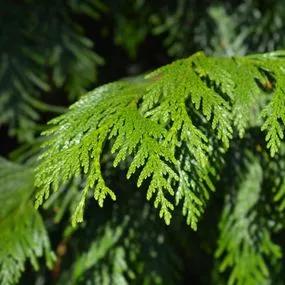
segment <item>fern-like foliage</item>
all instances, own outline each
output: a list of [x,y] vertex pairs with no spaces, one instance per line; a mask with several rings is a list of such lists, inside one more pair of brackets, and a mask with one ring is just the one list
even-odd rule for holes
[[263,179],[263,171],[258,159],[250,153],[245,155],[244,165],[239,165],[240,170],[237,174],[235,178],[237,182],[235,187],[226,197],[225,205],[220,224],[221,233],[218,242],[218,248],[216,252],[216,257],[220,258],[220,271],[225,271],[230,269],[230,275],[228,281],[228,285],[241,284],[270,284],[271,277],[270,266],[275,264],[281,256],[281,250],[279,246],[272,241],[271,235],[272,229],[265,214],[260,205],[262,194],[261,194]]
[[270,191],[267,191],[268,195],[266,200],[270,201],[271,209],[271,217],[275,222],[277,228],[281,229],[284,227],[285,201],[285,147],[284,143],[281,143],[280,149],[277,155],[273,159],[269,159],[265,156],[263,159],[263,167],[264,171],[263,175],[266,182],[267,183],[263,186]]
[[77,9],[78,13],[82,12],[91,13],[98,9],[87,1],[81,1],[80,9],[77,1],[43,1],[39,2],[34,1],[9,2],[1,4],[0,35],[0,126],[6,124],[9,128],[9,135],[17,137],[20,141],[31,142],[39,128],[37,124],[41,117],[41,112],[62,112],[61,108],[49,105],[43,102],[42,95],[49,92],[54,88],[64,88],[72,99],[85,92],[85,88],[96,79],[96,68],[98,64],[102,63],[102,59],[92,50],[93,44],[91,40],[84,36],[82,28],[71,21],[71,9]]
[[101,155],[110,149],[114,157],[114,167],[125,161],[128,166],[127,177],[136,176],[138,187],[147,186],[147,199],[154,199],[154,205],[160,209],[160,215],[169,225],[173,208],[182,201],[184,214],[192,228],[196,229],[198,220],[204,210],[210,192],[214,189],[213,182],[224,154],[229,147],[234,136],[243,136],[247,129],[254,126],[266,131],[266,139],[272,156],[277,152],[283,135],[284,120],[283,85],[285,87],[284,52],[237,57],[223,58],[208,57],[200,52],[190,57],[176,61],[169,65],[160,68],[142,78],[108,84],[92,91],[72,106],[67,113],[51,121],[51,127],[45,134],[49,137],[37,171],[36,184],[39,188],[36,198],[38,207],[49,195],[51,190],[57,191],[60,185],[77,176],[86,175],[86,183],[72,220],[74,224],[83,220],[83,210],[89,190],[93,189],[95,198],[101,207],[107,195],[115,201],[116,195],[106,184],[101,172]]
[[0,226],[1,230],[0,239],[0,283],[4,285],[10,285],[18,282],[22,273],[25,268],[25,263],[28,259],[31,263],[35,270],[39,268],[37,260],[41,256],[45,255],[48,267],[51,267],[54,257],[51,251],[49,241],[45,227],[40,215],[34,208],[32,203],[29,199],[34,189],[33,182],[33,173],[32,169],[12,163],[0,158],[0,201],[1,205],[0,216]]
[[[129,204],[133,207],[112,207],[111,213],[108,218],[103,214],[103,222],[100,218],[80,228],[84,232],[84,236],[88,235],[88,240],[84,244],[84,250],[78,250],[79,255],[74,260],[70,268],[63,272],[62,277],[57,284],[94,284],[116,285],[139,284],[174,285],[179,281],[179,277],[175,274],[179,272],[179,264],[174,247],[168,246],[166,226],[160,220],[156,219],[153,209],[146,203],[141,203],[140,195],[135,195],[129,199]],[[90,232],[90,226],[95,225],[95,229]],[[80,235],[80,230],[76,233]]]
[[104,229],[100,228],[100,230],[96,232],[96,237],[91,244],[88,250],[76,258],[70,269],[63,273],[61,278],[58,283],[59,284],[103,284],[127,284],[125,273],[128,276],[128,266],[126,260],[126,252],[124,248],[118,244],[118,242],[122,236],[126,223],[124,222],[118,226],[106,224]]
[[[29,141],[32,139],[36,124],[35,122],[39,119],[39,110],[34,106],[38,104],[40,92],[49,90],[43,70],[42,66],[44,59],[40,52],[36,50],[32,52],[25,47],[26,39],[23,33],[23,24],[20,19],[15,22],[14,20],[19,14],[19,8],[11,3],[6,3],[2,5],[0,22],[1,28],[0,49],[1,50],[0,63],[0,125],[5,123],[9,124],[10,135],[16,136],[24,141]],[[13,37],[7,37],[8,34]]]
[[0,249],[0,278],[1,284],[5,285],[16,284],[25,268],[26,259],[30,261],[35,270],[40,269],[36,258],[46,255],[48,267],[51,267],[54,259],[53,255],[50,251],[49,241],[46,230],[40,215],[36,211],[31,203],[20,206],[22,207],[16,211],[9,214],[0,224],[1,228]]
[[[244,54],[253,51],[271,51],[284,47],[284,39],[279,34],[284,27],[284,6],[281,0],[277,0],[271,3],[271,11],[264,9],[260,2],[250,0],[245,2],[235,3],[227,3],[230,5],[224,5],[221,3],[214,3],[210,5],[207,12],[211,18],[209,22],[205,21],[200,21],[196,30],[196,40],[201,43],[203,49],[211,53],[226,54],[230,55],[235,54]],[[215,26],[216,34],[209,33],[209,26]],[[187,48],[184,42],[184,49],[188,49]],[[274,15],[273,19],[271,15]]]
[[39,29],[34,32],[43,36],[37,40],[41,51],[44,52],[44,56],[46,60],[46,65],[52,70],[51,78],[54,85],[59,88],[63,88],[73,100],[86,92],[86,87],[96,79],[97,75],[97,66],[103,62],[102,58],[98,54],[93,51],[93,44],[92,40],[85,36],[82,27],[72,19],[72,13],[85,13],[94,17],[102,12],[99,1],[91,1],[87,0],[81,1],[67,0],[69,1],[53,1],[52,6],[50,1],[43,1],[40,3],[35,3],[33,9],[33,19]]

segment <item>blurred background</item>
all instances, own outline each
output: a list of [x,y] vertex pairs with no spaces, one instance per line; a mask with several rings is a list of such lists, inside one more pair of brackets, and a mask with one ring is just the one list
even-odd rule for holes
[[[41,141],[40,134],[46,127],[46,123],[52,118],[66,111],[69,105],[76,101],[89,90],[106,83],[127,77],[142,74],[176,59],[186,57],[202,49],[208,55],[229,56],[285,49],[285,0],[218,1],[212,0],[152,0],[0,0],[0,155],[6,159],[29,167],[35,163]],[[223,198],[217,196],[210,203],[208,213],[202,220],[198,233],[188,229],[181,217],[175,217],[170,228],[158,219],[154,210],[145,201],[144,193],[139,192],[130,197],[128,191],[136,187],[124,179],[124,170],[115,174],[111,172],[108,158],[105,158],[104,171],[109,183],[114,188],[124,189],[117,205],[109,203],[101,210],[93,200],[89,202],[86,221],[77,232],[69,227],[69,212],[73,210],[72,203],[78,194],[82,181],[73,181],[45,205],[44,222],[51,238],[51,246],[59,258],[51,271],[47,271],[43,265],[37,274],[29,264],[20,280],[22,284],[226,284],[226,277],[218,277],[213,256],[218,227],[208,227],[218,223]],[[62,197],[67,188],[70,194],[67,199]]]

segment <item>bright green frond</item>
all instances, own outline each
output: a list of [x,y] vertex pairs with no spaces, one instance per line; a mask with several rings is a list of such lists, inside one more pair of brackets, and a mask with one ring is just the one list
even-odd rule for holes
[[268,76],[271,80],[269,88],[274,89],[271,100],[262,112],[262,117],[264,117],[265,121],[262,127],[262,130],[266,130],[267,134],[266,137],[267,145],[270,150],[271,156],[273,156],[277,153],[280,146],[281,141],[284,137],[285,111],[285,69],[284,65],[285,53],[277,52],[272,54],[270,62],[267,56],[256,59],[260,62],[260,67]]
[[[210,190],[214,190],[212,178],[218,167],[214,160],[219,155],[223,155],[231,145],[231,140],[236,132],[242,137],[248,128],[262,126],[267,132],[268,147],[273,155],[276,151],[283,135],[283,115],[285,108],[282,100],[283,84],[285,79],[283,67],[284,60],[281,53],[273,54],[225,58],[206,57],[202,52],[160,68],[142,78],[109,84],[96,89],[85,96],[70,108],[67,113],[51,121],[51,127],[45,134],[49,136],[37,171],[36,184],[39,188],[37,195],[37,207],[47,199],[51,190],[57,191],[60,185],[68,181],[73,177],[86,176],[86,181],[79,204],[73,216],[73,224],[83,221],[83,209],[90,189],[93,189],[93,195],[101,207],[107,195],[115,201],[116,195],[106,184],[101,171],[102,157],[106,152],[114,155],[114,168],[126,162],[128,169],[126,177],[137,176],[137,186],[147,185],[147,199],[154,199],[154,206],[160,208],[160,215],[169,224],[172,212],[179,201],[183,201],[183,213],[187,218],[187,222],[195,229],[208,199]],[[263,111],[261,117],[260,113],[265,101],[270,101]]]

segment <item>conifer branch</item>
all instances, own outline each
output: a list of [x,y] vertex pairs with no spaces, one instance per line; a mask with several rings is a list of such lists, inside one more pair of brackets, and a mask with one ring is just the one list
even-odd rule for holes
[[[108,84],[94,90],[70,107],[69,111],[50,122],[51,127],[45,134],[49,138],[37,169],[36,186],[40,188],[36,196],[38,207],[49,195],[51,190],[56,192],[60,185],[68,181],[73,177],[86,176],[86,184],[82,192],[82,196],[72,220],[74,224],[83,220],[83,211],[88,192],[93,189],[95,198],[101,207],[107,195],[115,201],[116,195],[106,184],[101,172],[101,158],[106,145],[111,145],[111,152],[114,156],[114,167],[125,161],[129,163],[127,178],[138,174],[137,186],[148,185],[147,199],[154,199],[154,206],[160,208],[160,215],[168,225],[175,206],[174,197],[177,203],[183,198],[183,212],[192,228],[196,230],[198,218],[201,214],[209,196],[209,192],[214,189],[212,175],[218,168],[213,159],[217,152],[225,153],[230,146],[232,137],[238,133],[241,138],[250,127],[258,127],[265,131],[268,148],[272,156],[277,152],[284,132],[285,113],[283,90],[285,83],[284,62],[284,51],[275,53],[238,57],[222,58],[208,57],[200,52],[188,58],[176,61],[149,74],[143,79],[124,81]],[[214,148],[219,144],[219,149]]]

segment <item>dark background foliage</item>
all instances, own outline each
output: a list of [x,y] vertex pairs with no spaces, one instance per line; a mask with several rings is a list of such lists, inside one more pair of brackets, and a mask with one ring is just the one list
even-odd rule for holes
[[[29,165],[35,164],[35,157],[39,152],[40,134],[46,127],[46,123],[55,116],[65,111],[68,106],[89,90],[106,83],[123,78],[144,73],[179,58],[188,56],[202,49],[209,55],[233,55],[269,51],[285,48],[285,6],[283,0],[213,1],[181,0],[170,1],[122,0],[0,0],[0,154],[8,159]],[[37,274],[29,264],[19,284],[69,284],[70,280],[76,284],[103,284],[103,280],[93,283],[97,276],[102,276],[105,269],[111,277],[114,264],[126,259],[128,263],[115,270],[118,280],[123,276],[131,284],[224,284],[227,274],[219,276],[213,257],[218,234],[218,223],[223,203],[223,193],[219,192],[210,200],[205,215],[200,222],[198,231],[194,233],[177,213],[170,227],[159,220],[154,209],[145,201],[143,191],[134,191],[135,185],[124,178],[124,165],[118,173],[110,172],[109,157],[103,158],[105,176],[109,184],[120,193],[118,202],[106,202],[103,209],[99,208],[93,200],[89,202],[86,212],[86,221],[75,232],[69,225],[69,212],[73,210],[72,202],[76,199],[81,181],[74,181],[64,186],[59,195],[46,205],[42,212],[51,241],[58,259],[50,272],[43,265]],[[108,229],[114,232],[116,228],[123,230],[110,250],[100,259],[87,267],[81,264],[82,254],[90,249],[91,243],[99,244],[108,239]],[[82,274],[75,278],[75,266],[82,269]],[[225,169],[220,176],[236,177]],[[284,233],[274,237],[284,243]],[[62,193],[70,191],[69,200],[64,199]],[[217,186],[222,188],[227,181],[221,180]],[[133,273],[140,277],[133,280]],[[96,250],[90,256],[96,256]],[[255,139],[260,144],[260,137]],[[229,154],[229,161],[234,158]]]

